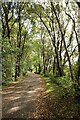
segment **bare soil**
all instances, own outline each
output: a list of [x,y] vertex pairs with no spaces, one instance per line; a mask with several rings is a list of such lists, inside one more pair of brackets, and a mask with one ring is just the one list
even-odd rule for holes
[[46,84],[42,77],[41,76],[34,73],[30,73],[25,79],[14,84],[12,84],[4,88],[3,87],[2,94],[2,116],[3,120],[6,118],[8,120],[12,120],[17,118],[19,120],[22,118],[24,120],[58,120],[80,120],[79,114],[79,110],[78,112],[76,105],[74,98],[67,97],[63,98],[61,98],[58,94],[57,96],[55,89],[52,93],[48,94],[46,92]]
[[12,84],[5,88],[3,88],[2,93],[2,114],[3,118],[28,118],[26,119],[31,118],[37,118],[40,116],[36,114],[38,109],[38,103],[40,99],[44,96],[45,92],[45,84],[41,77],[39,75],[32,73],[30,73],[27,77],[27,78],[22,81],[18,82],[19,83]]

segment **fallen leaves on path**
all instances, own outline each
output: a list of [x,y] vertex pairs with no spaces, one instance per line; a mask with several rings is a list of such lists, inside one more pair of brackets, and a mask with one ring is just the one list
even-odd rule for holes
[[48,94],[47,92],[46,94],[46,84],[44,80],[39,76],[41,75],[31,74],[26,78],[27,79],[23,81],[14,85],[11,85],[6,88],[3,89],[3,119],[4,117],[11,118],[25,118],[29,119],[30,118],[36,120],[34,119],[41,120],[54,120],[54,117],[57,120],[65,120],[69,118],[73,118],[75,119],[73,120],[77,120],[74,118],[78,118],[79,118],[79,114],[77,109],[76,108],[75,102],[74,98],[66,97],[64,99],[57,95],[55,91]]

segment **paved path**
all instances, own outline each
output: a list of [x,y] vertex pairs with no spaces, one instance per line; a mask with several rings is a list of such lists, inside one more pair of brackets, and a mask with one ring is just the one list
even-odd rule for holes
[[44,85],[44,80],[42,80],[40,76],[36,74],[32,73],[30,73],[26,79],[22,81],[21,81],[18,83],[11,85],[6,88],[3,89],[3,97],[2,102],[3,100],[2,114],[3,118],[36,118],[35,114],[37,109],[37,104],[36,104],[38,100],[38,98],[42,95],[40,94],[44,95],[45,94]]

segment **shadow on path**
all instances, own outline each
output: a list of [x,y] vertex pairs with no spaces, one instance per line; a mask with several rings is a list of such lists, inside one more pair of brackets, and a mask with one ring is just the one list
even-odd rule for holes
[[2,102],[3,100],[2,109],[2,114],[3,118],[33,118],[35,117],[36,107],[37,107],[36,104],[37,99],[40,95],[41,91],[44,95],[44,87],[42,85],[44,81],[40,78],[40,76],[33,73],[30,73],[26,79],[14,85],[10,85],[9,87],[3,89],[2,96]]

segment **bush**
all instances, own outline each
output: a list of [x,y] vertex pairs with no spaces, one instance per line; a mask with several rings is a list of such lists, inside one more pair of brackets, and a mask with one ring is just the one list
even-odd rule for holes
[[74,93],[73,81],[66,75],[67,76],[58,77],[54,75],[50,75],[50,77],[49,77],[52,83],[56,83],[55,84],[62,88],[61,95],[62,96],[64,97],[66,95],[73,95]]

